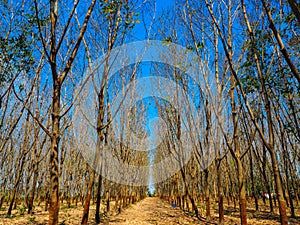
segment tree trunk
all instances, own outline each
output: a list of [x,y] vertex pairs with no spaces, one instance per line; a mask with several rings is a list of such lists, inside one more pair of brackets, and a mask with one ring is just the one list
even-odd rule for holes
[[20,160],[21,160],[20,164],[19,171],[18,171],[16,179],[13,190],[11,195],[10,202],[7,214],[8,215],[10,216],[13,208],[14,207],[14,203],[17,191],[21,178],[21,174],[23,171],[23,167],[25,159],[26,154],[24,154]]
[[[284,200],[283,185],[282,187],[281,177],[278,164],[278,160],[275,152],[274,150],[270,152],[272,164],[273,171],[274,173],[274,177],[276,185],[276,190],[277,198],[279,206],[280,217],[281,223],[283,225],[288,225],[288,219],[286,211],[286,205]],[[271,196],[270,197],[271,199]]]
[[221,172],[220,167],[220,163],[218,159],[217,164],[217,178],[218,194],[218,206],[219,220],[219,224],[223,224],[224,218],[224,208],[223,197],[224,199],[223,190]]
[[239,192],[239,201],[240,209],[241,223],[242,225],[246,225],[247,224],[247,220],[246,203],[246,198],[245,187],[243,179],[243,172],[242,163],[240,159],[237,160],[238,174]]
[[29,199],[28,204],[28,214],[32,214],[33,213],[32,208],[33,210],[33,205],[35,193],[37,183],[38,175],[38,171],[36,170],[35,169],[34,174],[32,188]]
[[254,170],[253,165],[252,150],[253,150],[251,146],[251,148],[249,153],[250,159],[249,158],[250,162],[250,173],[251,179],[252,193],[252,197],[254,197],[255,201],[255,208],[257,212],[259,209],[257,195],[256,187],[254,179]]
[[204,170],[205,180],[205,194],[206,210],[206,219],[207,221],[210,220],[211,215],[210,212],[210,197],[209,190],[208,175],[208,169],[206,169]]
[[89,210],[91,197],[92,195],[92,190],[94,182],[95,175],[95,171],[92,167],[88,185],[86,198],[85,201],[84,206],[83,215],[81,223],[82,225],[86,225],[88,222]]
[[49,216],[49,220],[48,225],[58,225],[59,201],[59,173],[58,156],[59,152],[60,132],[60,103],[61,89],[60,85],[56,79],[54,79],[53,99],[52,112],[52,134],[51,138],[50,157],[50,177],[51,181],[50,188],[50,199]]
[[[98,181],[97,193],[96,208],[95,220],[97,224],[100,223],[100,212],[101,196],[101,192],[102,182],[102,178],[101,174],[99,174]],[[117,200],[116,203],[117,205]]]

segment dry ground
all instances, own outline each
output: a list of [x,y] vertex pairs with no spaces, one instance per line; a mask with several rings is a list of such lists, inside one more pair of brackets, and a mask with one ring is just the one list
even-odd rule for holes
[[[215,224],[217,221],[217,206],[213,204],[212,209],[213,214],[210,223],[206,223],[194,217],[188,213],[183,211],[178,208],[173,208],[170,204],[155,197],[147,198],[133,205],[131,205],[125,209],[119,215],[111,215],[107,217],[103,217],[102,225],[167,225],[202,224],[200,225],[209,224]],[[46,212],[40,208],[35,208],[35,215],[27,215],[25,211],[24,216],[19,205],[18,209],[13,211],[12,217],[8,218],[6,216],[6,212],[3,208],[0,212],[0,225],[38,225],[47,224],[48,218],[48,212]],[[264,211],[255,212],[252,207],[248,205],[248,224],[259,225],[263,224],[270,225],[279,225],[278,214],[276,213],[271,213]],[[59,225],[72,225],[81,224],[82,208],[79,204],[77,208],[67,208],[64,204],[60,211]],[[239,224],[239,211],[225,205],[225,225],[231,225]],[[95,212],[95,206],[92,204],[90,212],[90,225],[96,224],[92,222]],[[295,219],[290,218],[290,224],[299,225],[300,223],[300,218],[298,217]],[[199,209],[201,214],[204,215],[205,210],[200,207]],[[300,215],[300,211],[297,207],[297,215]],[[260,209],[264,210],[263,205]]]

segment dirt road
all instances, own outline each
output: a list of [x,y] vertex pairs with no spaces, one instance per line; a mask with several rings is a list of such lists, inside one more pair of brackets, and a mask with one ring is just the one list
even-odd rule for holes
[[183,211],[173,207],[169,204],[155,197],[149,197],[134,205],[132,205],[126,209],[120,214],[111,218],[103,224],[112,225],[153,225],[153,224],[157,225],[190,224],[203,224],[198,219],[185,215]]
[[[208,224],[194,217],[192,217],[178,208],[173,208],[170,204],[155,197],[149,197],[139,202],[129,206],[118,215],[112,215],[109,217],[102,217],[103,221],[100,225],[173,225],[196,224],[201,225]],[[0,211],[0,225],[48,225],[48,212],[44,210],[44,205],[37,207],[36,206],[34,215],[20,214],[20,206],[14,210],[12,215],[9,219],[6,215],[6,211]],[[255,225],[280,225],[278,211],[274,213],[267,212],[264,205],[260,205],[261,210],[256,212],[251,204],[249,203],[247,216],[248,224]],[[68,208],[66,205],[62,205],[60,211],[59,224],[70,225],[80,225],[82,216],[82,206]],[[224,224],[229,225],[236,225],[240,224],[239,211],[231,206],[225,205],[225,219]],[[217,224],[218,221],[217,206],[212,204],[211,213],[212,211],[212,219],[210,224]],[[95,211],[95,205],[91,205],[88,225],[95,225],[94,219]],[[300,217],[296,218],[289,218],[289,224],[294,225],[300,225]],[[199,207],[199,212],[203,217],[206,211]],[[101,211],[104,211],[105,206],[103,203]],[[300,215],[300,212],[297,207],[297,215]]]

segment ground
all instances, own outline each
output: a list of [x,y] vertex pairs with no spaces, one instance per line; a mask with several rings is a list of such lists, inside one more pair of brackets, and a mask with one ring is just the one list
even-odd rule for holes
[[173,207],[169,204],[155,197],[150,197],[152,198],[147,198],[136,204],[131,206],[122,213],[109,219],[102,224],[113,225],[162,225],[166,224],[170,225],[181,224],[200,224],[198,219],[187,215],[181,210]]
[[[210,223],[206,223],[196,218],[192,214],[183,211],[176,207],[172,207],[171,204],[156,197],[149,197],[139,202],[129,206],[119,214],[114,214],[103,218],[102,225],[172,225],[197,224],[201,225],[208,224],[215,224],[218,220],[217,209],[217,205],[212,205],[212,210],[213,214]],[[41,208],[35,207],[35,215],[27,215],[20,205],[18,207],[8,219],[3,208],[0,212],[0,225],[42,225],[47,224],[48,218],[48,213]],[[253,225],[259,225],[263,224],[270,225],[280,225],[278,214],[265,211],[263,206],[261,206],[262,211],[255,212],[249,202],[247,215],[248,219],[248,224]],[[59,225],[73,225],[80,224],[82,215],[82,208],[80,204],[75,208],[67,208],[66,205],[62,205],[60,212]],[[225,205],[225,220],[224,224],[229,225],[240,224],[239,213],[237,209]],[[90,212],[90,225],[96,224],[92,222],[95,212],[95,205],[92,205]],[[290,218],[290,224],[300,225],[300,218]],[[200,207],[199,211],[201,215],[205,214],[205,209]],[[300,214],[299,208],[297,208],[297,215]]]

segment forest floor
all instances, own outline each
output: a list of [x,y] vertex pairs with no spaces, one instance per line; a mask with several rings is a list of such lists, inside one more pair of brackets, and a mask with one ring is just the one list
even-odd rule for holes
[[[216,210],[211,210],[214,211],[211,219],[209,223],[205,222],[204,217],[203,220],[197,218],[191,214],[176,207],[172,207],[169,203],[155,197],[147,198],[136,204],[132,205],[121,213],[120,214],[107,219],[103,224],[106,225],[174,225],[197,224],[201,225],[208,224],[217,224],[218,220],[218,215]],[[250,208],[248,215],[248,224],[256,224],[258,225],[262,224],[271,225],[279,224],[279,218],[277,214],[272,214],[264,211],[262,212],[253,212]],[[224,224],[228,225],[231,224],[240,224],[239,214],[238,210],[234,210],[233,208],[228,208],[225,211],[225,219]],[[300,219],[299,217],[296,219],[290,219],[290,224],[300,224]],[[200,214],[204,213],[204,210],[202,213],[200,209]]]
[[[203,220],[197,218],[190,213],[183,211],[177,207],[172,207],[171,204],[156,197],[148,197],[148,198],[127,207],[119,214],[114,214],[104,217],[101,223],[103,225],[172,225],[197,224],[202,225],[206,224],[216,224],[218,220],[217,207],[216,205],[212,205],[212,220],[208,223]],[[48,223],[48,212],[38,207],[35,208],[35,214],[31,215],[27,215],[19,206],[14,210],[10,218],[6,218],[6,211],[2,208],[0,211],[0,225],[43,225]],[[272,213],[265,211],[263,207],[261,207],[261,211],[256,212],[249,204],[247,216],[249,225],[259,225],[263,224],[268,225],[280,225],[278,213]],[[77,207],[67,208],[67,206],[63,205],[60,210],[59,223],[61,225],[71,225],[80,224],[82,215],[82,209],[81,205]],[[240,224],[239,215],[239,211],[230,206],[225,205],[225,220],[223,224],[230,225]],[[95,205],[91,205],[90,210],[90,225],[94,224],[93,219],[95,212]],[[289,224],[300,225],[300,217],[289,219]],[[205,215],[205,209],[200,207],[198,212],[202,215]],[[296,215],[300,215],[300,209],[297,207]]]

